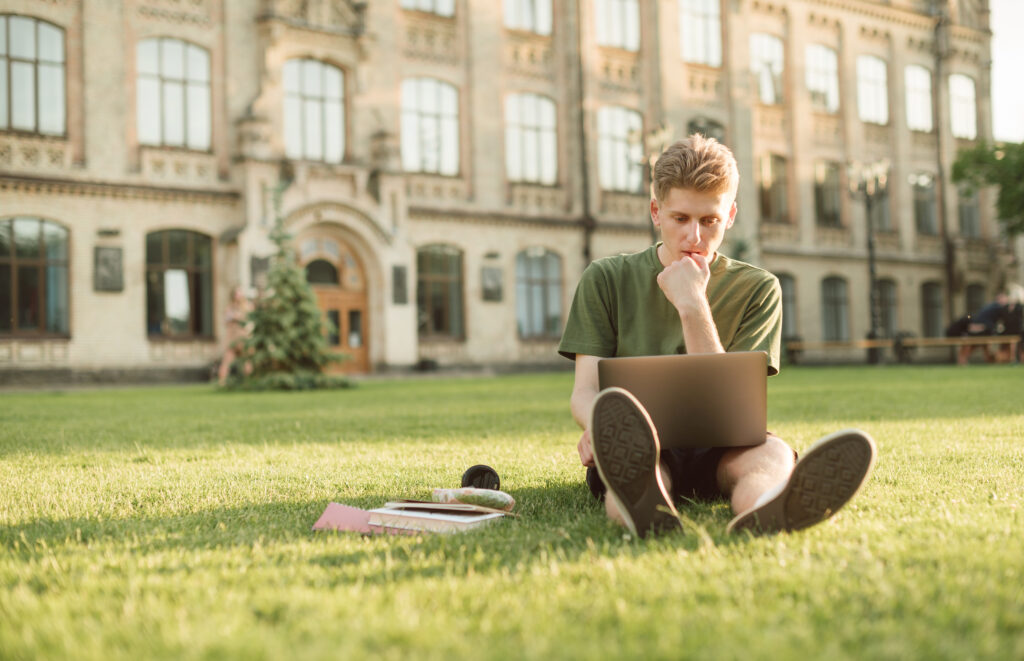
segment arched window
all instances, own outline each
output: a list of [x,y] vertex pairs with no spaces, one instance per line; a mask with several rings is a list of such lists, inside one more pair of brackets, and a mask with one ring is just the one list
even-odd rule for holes
[[889,123],[889,109],[887,81],[887,65],[885,61],[875,56],[862,55],[857,57],[857,69],[858,113],[862,122],[884,125]]
[[459,339],[464,339],[463,254],[457,247],[446,245],[430,245],[417,251],[417,299],[419,320],[418,327],[421,337]]
[[167,230],[146,234],[147,333],[152,336],[181,337],[213,337],[212,243],[209,236],[186,230]]
[[69,331],[69,273],[68,268],[69,244],[69,231],[56,223],[31,217],[18,217],[0,220],[0,335],[67,335]]
[[922,323],[922,335],[926,337],[940,337],[944,334],[942,286],[937,282],[927,282],[922,284],[921,289]]
[[977,112],[975,82],[972,78],[962,74],[953,74],[949,76],[950,112],[951,131],[954,137],[970,140],[977,139]]
[[343,161],[345,146],[344,93],[344,78],[342,70],[334,66],[310,59],[293,59],[286,62],[283,69],[285,151],[289,158],[339,163]]
[[338,270],[332,263],[324,259],[316,259],[305,266],[306,281],[312,284],[338,285],[340,283]]
[[825,341],[849,341],[847,283],[845,279],[833,276],[825,278],[822,283],[823,336]]
[[696,117],[688,122],[687,127],[687,135],[698,133],[708,138],[712,138],[725,145],[725,128],[721,123],[706,117]]
[[505,109],[506,129],[506,170],[509,181],[523,181],[550,185],[556,183],[557,169],[556,113],[554,101],[535,94],[511,94],[506,99]]
[[412,172],[425,172],[454,176],[459,173],[459,118],[457,89],[451,84],[433,78],[411,78],[402,82],[402,124],[401,146],[403,169]]
[[51,135],[65,135],[66,129],[65,46],[63,30],[55,25],[30,17],[13,15],[0,15],[0,130],[15,130]]
[[897,300],[897,286],[895,281],[891,279],[881,279],[877,281],[878,291],[878,299],[881,330],[883,337],[890,338],[894,338],[897,332],[898,315]]
[[797,319],[797,304],[795,288],[795,280],[793,276],[788,274],[777,274],[780,285],[782,298],[782,333],[783,339],[795,338],[798,334]]
[[599,151],[598,156],[600,181],[602,189],[612,191],[641,192],[643,184],[643,150],[641,136],[643,121],[640,113],[628,108],[613,106],[600,108],[598,112],[598,125]]
[[910,180],[912,187],[915,224],[918,233],[925,235],[938,235],[938,226],[936,206],[935,176],[925,173],[911,174]]
[[906,103],[907,119],[908,128],[916,131],[931,132],[933,128],[932,107],[931,73],[927,68],[917,65],[910,65],[905,68]]
[[805,82],[815,110],[833,114],[839,111],[839,98],[838,58],[835,50],[820,44],[809,44],[806,48]]
[[518,332],[521,338],[558,338],[561,332],[562,312],[562,281],[561,256],[544,248],[530,248],[520,252],[516,257],[517,305]]
[[139,144],[172,147],[181,147],[202,151],[209,150],[211,145],[211,120],[210,57],[205,49],[174,38],[152,38],[139,41],[137,48],[137,129]]
[[782,40],[775,36],[763,33],[754,33],[750,35],[751,69],[757,84],[758,94],[761,103],[771,105],[783,103],[783,85],[784,51]]

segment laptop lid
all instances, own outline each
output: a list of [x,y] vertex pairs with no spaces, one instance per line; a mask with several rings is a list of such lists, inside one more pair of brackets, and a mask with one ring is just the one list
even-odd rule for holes
[[756,445],[765,442],[767,425],[767,354],[763,352],[734,352],[732,353],[606,358],[598,362],[600,389],[616,385],[632,393],[646,408],[657,430],[662,447],[732,447]]

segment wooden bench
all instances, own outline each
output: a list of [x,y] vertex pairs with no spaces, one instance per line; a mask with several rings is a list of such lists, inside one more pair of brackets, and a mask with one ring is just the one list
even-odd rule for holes
[[785,343],[785,349],[790,362],[796,363],[801,352],[810,351],[891,349],[899,362],[910,362],[909,351],[915,348],[946,347],[954,348],[975,347],[988,347],[994,345],[1010,345],[1011,360],[1018,360],[1018,347],[1021,342],[1021,337],[1017,335],[986,335],[981,336],[947,337],[905,337],[882,339],[869,339],[845,341],[831,341],[811,342],[794,340]]

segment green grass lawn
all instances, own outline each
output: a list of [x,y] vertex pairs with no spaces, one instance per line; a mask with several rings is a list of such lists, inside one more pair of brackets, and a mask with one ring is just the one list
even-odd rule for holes
[[[858,426],[875,436],[880,452],[873,478],[855,501],[826,523],[795,534],[761,537],[724,535],[731,514],[725,502],[685,506],[685,531],[650,540],[636,540],[609,523],[584,487],[575,447],[579,435],[568,413],[570,373],[445,380],[369,381],[352,390],[307,394],[226,394],[204,387],[0,394],[0,658],[491,659],[693,658],[698,659],[1024,659],[1024,366],[949,367],[789,368],[769,381],[769,427],[800,450],[835,428]],[[328,502],[374,507],[394,497],[427,498],[432,487],[457,486],[463,470],[476,462],[495,466],[522,517],[462,535],[389,538],[309,531]]]

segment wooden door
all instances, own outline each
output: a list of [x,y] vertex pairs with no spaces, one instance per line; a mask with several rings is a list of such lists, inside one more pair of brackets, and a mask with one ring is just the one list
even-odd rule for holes
[[366,293],[348,292],[341,288],[314,284],[313,288],[317,298],[318,305],[326,318],[333,324],[333,330],[328,333],[328,343],[332,351],[347,355],[348,359],[343,362],[332,365],[328,371],[336,373],[369,373],[367,308]]

